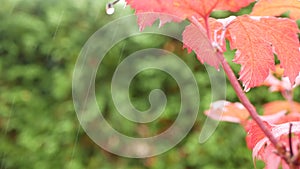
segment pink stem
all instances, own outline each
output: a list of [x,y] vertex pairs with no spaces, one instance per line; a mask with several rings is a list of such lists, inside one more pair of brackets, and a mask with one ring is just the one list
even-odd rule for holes
[[244,106],[248,111],[250,114],[252,118],[257,124],[275,147],[279,146],[278,145],[278,142],[271,132],[268,129],[258,115],[255,108],[251,103],[245,94],[240,85],[234,73],[229,65],[223,56],[223,54],[218,52],[217,55],[227,76],[237,95],[239,99]]

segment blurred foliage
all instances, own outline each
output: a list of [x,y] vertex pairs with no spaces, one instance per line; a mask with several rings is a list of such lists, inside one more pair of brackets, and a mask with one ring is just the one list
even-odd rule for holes
[[[150,106],[147,99],[151,89],[160,88],[167,92],[168,104],[162,117],[150,124],[137,124],[124,120],[117,112],[110,97],[109,84],[114,71],[119,62],[134,51],[151,47],[159,48],[171,51],[181,57],[193,71],[199,85],[201,105],[196,123],[187,137],[171,150],[155,157],[143,159],[129,159],[110,154],[93,143],[80,127],[72,102],[72,73],[78,55],[84,44],[92,34],[104,25],[119,17],[132,13],[131,9],[118,6],[114,15],[110,16],[105,14],[105,1],[83,0],[72,1],[68,0],[52,0],[48,1],[34,0],[2,0],[0,11],[0,117],[0,168],[17,169],[46,169],[61,168],[80,169],[84,168],[91,169],[99,168],[104,169],[140,169],[144,168],[159,169],[167,168],[178,169],[198,168],[205,169],[223,168],[228,169],[238,168],[240,169],[253,168],[251,153],[246,147],[244,139],[245,133],[238,125],[234,124],[221,123],[212,137],[204,144],[199,144],[198,139],[202,124],[206,118],[202,112],[209,107],[211,101],[210,90],[210,83],[204,66],[199,63],[193,54],[187,54],[180,43],[166,37],[142,35],[136,38],[132,37],[121,42],[109,51],[97,76],[96,85],[100,81],[106,85],[96,87],[97,100],[103,107],[105,116],[111,125],[121,132],[135,136],[150,136],[165,130],[176,118],[180,103],[179,90],[174,79],[159,71],[146,71],[136,76],[132,82],[130,91],[132,102],[138,109],[145,110]],[[267,88],[259,88],[252,91],[248,94],[251,101],[258,106],[265,102],[282,98],[276,94],[270,94],[266,97]],[[227,86],[227,98],[231,101],[238,101],[230,85]],[[229,61],[233,58],[233,52],[228,51],[226,55]],[[227,12],[218,12],[217,17],[227,16]],[[232,64],[237,73],[239,66]]]

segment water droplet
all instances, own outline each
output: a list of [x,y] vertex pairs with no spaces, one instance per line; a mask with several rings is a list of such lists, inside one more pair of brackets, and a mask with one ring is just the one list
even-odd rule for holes
[[106,12],[108,15],[112,15],[113,14],[115,10],[112,3],[108,3],[106,6]]

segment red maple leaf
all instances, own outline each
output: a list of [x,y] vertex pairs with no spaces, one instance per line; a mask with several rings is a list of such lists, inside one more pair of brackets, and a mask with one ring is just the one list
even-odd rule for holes
[[300,1],[298,0],[259,0],[255,5],[253,8],[251,15],[258,16],[278,16],[286,12],[290,12],[289,13],[290,18],[295,19],[295,20],[300,19]]
[[284,76],[287,76],[292,84],[293,84],[300,71],[300,60],[299,43],[297,34],[299,31],[296,23],[292,20],[284,18],[266,17],[262,17],[240,16],[235,19],[228,27],[231,36],[230,43],[232,49],[237,49],[236,58],[235,56],[234,62],[241,64],[240,79],[245,87],[246,90],[259,85],[267,78],[270,70],[275,70],[274,53],[277,54],[280,61],[280,65],[284,70]]
[[[242,1],[238,0],[149,0],[145,1],[137,0],[126,0],[127,4],[134,8],[138,17],[140,13],[149,12],[155,12],[151,15],[142,15],[142,18],[138,18],[138,23],[141,29],[141,30],[147,26],[152,25],[156,19],[161,19],[161,25],[167,22],[172,21],[178,22],[188,18],[189,19],[192,17],[198,18],[202,18],[207,19],[212,11],[217,9],[224,10],[237,11],[243,7],[245,7],[255,0],[246,0]],[[167,14],[171,17],[165,18],[167,17],[161,17],[159,13],[163,14],[163,15]]]
[[[205,24],[203,19],[194,22],[194,24],[190,24],[190,25],[186,27],[182,35],[183,39],[184,47],[187,48],[190,53],[192,49],[194,51],[197,55],[198,60],[202,63],[207,63],[212,66],[218,69],[220,62],[216,55],[216,50],[214,46],[212,44],[204,28]],[[211,18],[209,18],[208,23],[212,31],[210,31],[210,36],[217,41],[219,40],[218,36],[220,36],[221,32],[219,31],[214,32],[213,30],[222,30],[223,25],[215,19]],[[220,42],[224,45],[221,46],[224,50],[225,46],[225,38]]]

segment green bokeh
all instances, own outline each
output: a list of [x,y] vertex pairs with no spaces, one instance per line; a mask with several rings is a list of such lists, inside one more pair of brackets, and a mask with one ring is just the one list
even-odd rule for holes
[[[149,104],[147,100],[149,92],[156,88],[162,88],[168,95],[168,106],[161,118],[148,125],[137,124],[124,120],[120,123],[120,117],[114,106],[109,93],[109,85],[114,70],[120,61],[134,51],[151,47],[167,49],[181,57],[193,70],[200,88],[201,104],[197,121],[188,136],[170,151],[155,157],[144,159],[131,159],[115,156],[103,150],[91,141],[80,126],[75,113],[72,100],[72,75],[76,60],[83,45],[94,32],[112,20],[133,13],[130,9],[117,6],[116,13],[112,16],[105,15],[105,1],[79,0],[75,1],[67,0],[50,0],[46,1],[36,0],[2,0],[0,11],[0,150],[0,168],[15,169],[51,169],[58,168],[81,169],[85,168],[90,169],[140,169],[144,168],[159,169],[169,168],[176,169],[213,169],[217,168],[228,169],[246,169],[253,168],[251,153],[245,146],[245,133],[241,127],[236,124],[221,123],[212,137],[204,144],[199,144],[198,139],[203,123],[206,118],[203,114],[204,109],[208,109],[211,101],[210,86],[205,67],[198,62],[194,54],[187,54],[180,43],[166,37],[141,35],[140,37],[134,37],[121,42],[111,49],[97,75],[96,84],[99,79],[104,80],[105,86],[96,86],[97,100],[103,110],[103,113],[112,126],[122,132],[132,136],[149,135],[154,135],[166,129],[176,118],[180,102],[178,86],[173,79],[164,73],[157,71],[146,71],[136,76],[131,85],[130,92],[132,103],[139,109],[144,110],[148,108]],[[267,88],[253,90],[248,98],[258,106],[267,101],[277,99],[281,97],[275,94],[266,96]],[[232,89],[229,85],[226,93],[229,101],[238,101]],[[230,61],[233,57],[232,51],[225,54]],[[229,13],[218,13],[218,17],[225,16]],[[237,73],[239,66],[232,64]]]

